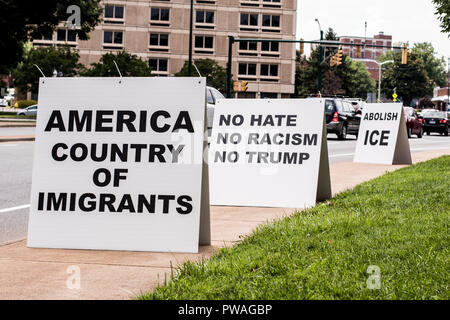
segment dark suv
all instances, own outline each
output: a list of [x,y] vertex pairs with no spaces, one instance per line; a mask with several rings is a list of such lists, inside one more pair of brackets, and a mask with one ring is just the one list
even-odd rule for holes
[[325,115],[326,119],[327,133],[333,133],[337,135],[340,140],[345,140],[348,133],[349,134],[357,136],[358,135],[361,117],[361,112],[356,112],[355,106],[350,102],[343,99],[335,98],[331,99],[325,99]]

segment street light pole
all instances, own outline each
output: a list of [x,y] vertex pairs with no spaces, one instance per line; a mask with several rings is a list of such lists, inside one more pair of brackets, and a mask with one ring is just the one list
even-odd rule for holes
[[373,61],[378,64],[379,68],[379,73],[378,90],[378,103],[382,102],[381,101],[381,82],[382,76],[381,78],[382,70],[382,65],[389,63],[394,63],[394,61],[392,60],[387,61],[380,63],[375,60]]

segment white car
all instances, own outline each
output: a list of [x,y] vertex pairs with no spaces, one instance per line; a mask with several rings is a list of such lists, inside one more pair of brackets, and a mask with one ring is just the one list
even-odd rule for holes
[[38,105],[34,105],[27,107],[17,113],[17,115],[22,116],[36,116],[37,114]]
[[215,106],[217,100],[226,98],[216,89],[208,86],[207,89],[207,121],[208,135],[208,139],[211,135],[211,131],[212,131]]

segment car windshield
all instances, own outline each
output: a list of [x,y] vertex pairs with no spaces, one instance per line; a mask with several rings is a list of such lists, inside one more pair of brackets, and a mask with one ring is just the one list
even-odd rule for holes
[[446,116],[444,112],[436,111],[427,111],[423,113],[423,117],[432,118],[445,118]]

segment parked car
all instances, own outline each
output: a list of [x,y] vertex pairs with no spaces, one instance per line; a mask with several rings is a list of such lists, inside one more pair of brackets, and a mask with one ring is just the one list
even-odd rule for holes
[[17,115],[22,116],[36,116],[37,114],[38,105],[34,105],[27,107],[17,113]]
[[225,99],[225,98],[217,89],[208,86],[207,89],[207,119],[208,137],[212,136],[211,135],[213,125],[214,111],[217,100],[221,99]]
[[325,115],[326,119],[327,133],[333,133],[337,135],[339,140],[345,140],[348,134],[354,135],[358,136],[361,117],[361,111],[357,112],[355,106],[349,101],[337,98],[331,99],[325,99]]
[[409,139],[413,136],[411,135],[417,135],[418,138],[422,138],[424,130],[423,129],[423,124],[422,119],[419,118],[415,109],[411,107],[404,107],[404,113],[405,117],[408,136]]
[[450,128],[449,126],[450,122],[450,116],[444,111],[433,110],[431,111],[422,112],[422,116],[424,120],[423,131],[429,136],[431,132],[436,132],[448,136]]

